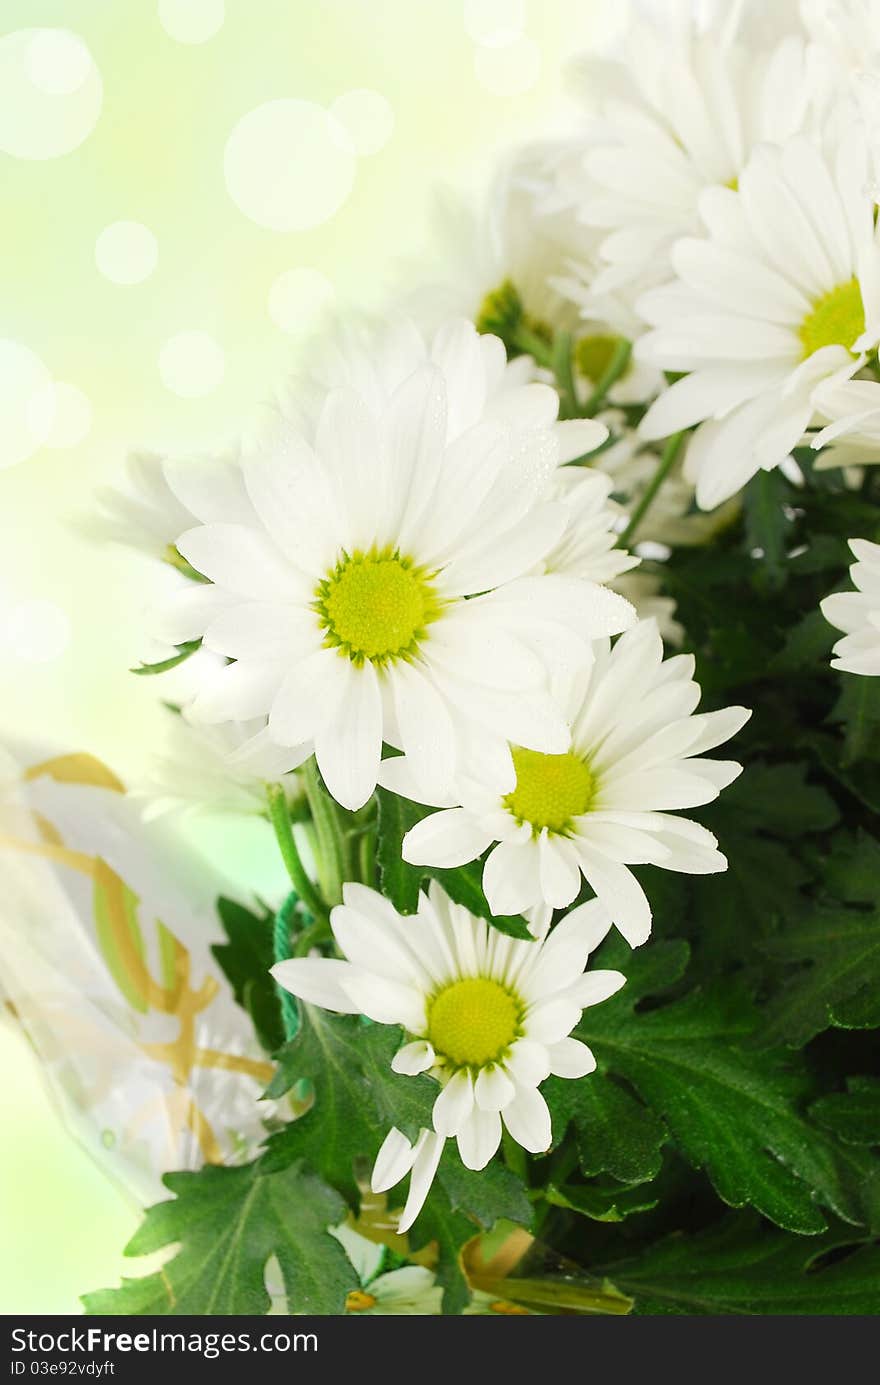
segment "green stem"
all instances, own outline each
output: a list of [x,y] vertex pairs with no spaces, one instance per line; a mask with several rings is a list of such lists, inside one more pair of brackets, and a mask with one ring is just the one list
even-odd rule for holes
[[300,957],[307,956],[311,949],[322,942],[327,941],[331,936],[330,925],[325,916],[316,920],[302,931],[297,938],[293,950],[293,957]]
[[359,849],[359,875],[362,883],[375,888],[376,878],[376,831],[371,828],[364,832],[360,840]]
[[560,396],[560,418],[564,419],[576,417],[578,412],[578,403],[572,367],[572,341],[570,333],[560,331],[555,335],[552,351],[552,367]]
[[[273,936],[273,948],[275,963],[288,960],[291,956],[291,923],[298,899],[297,893],[294,889],[287,897],[276,915]],[[299,1012],[294,996],[276,982],[276,989],[279,999],[285,1037],[288,1041],[297,1035],[299,1027]]]
[[687,434],[683,431],[671,436],[667,441],[655,474],[634,510],[628,523],[617,542],[618,547],[625,548],[630,545],[638,528],[651,506],[663,483],[676,462]]
[[629,366],[632,353],[632,343],[625,339],[621,339],[616,348],[606,369],[597,383],[594,390],[582,408],[581,413],[583,417],[594,417],[605,402],[607,395]]
[[326,918],[326,908],[302,865],[292,829],[285,791],[279,783],[267,785],[267,795],[270,819],[282,858],[295,891],[308,911],[317,918]]
[[547,341],[524,325],[520,324],[512,335],[511,344],[524,353],[532,356],[538,365],[548,369],[553,369],[553,362],[551,348]]
[[340,813],[321,781],[315,758],[311,757],[306,763],[302,772],[317,839],[316,863],[322,892],[328,906],[332,907],[342,901],[342,885],[345,878],[344,833],[345,829],[340,819]]

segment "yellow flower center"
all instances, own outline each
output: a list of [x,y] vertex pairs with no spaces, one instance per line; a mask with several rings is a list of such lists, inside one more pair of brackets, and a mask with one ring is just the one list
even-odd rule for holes
[[619,343],[619,338],[604,334],[594,334],[582,338],[577,342],[574,355],[577,369],[584,378],[595,384],[602,379],[611,363],[612,358]]
[[380,552],[345,554],[335,569],[318,587],[314,607],[324,627],[326,645],[338,648],[358,665],[366,660],[381,662],[413,654],[428,625],[438,614],[439,604],[427,573],[395,551],[385,550]]
[[537,832],[546,827],[550,832],[563,833],[570,825],[572,819],[588,812],[595,793],[594,777],[585,761],[573,752],[552,755],[515,747],[512,753],[517,779],[516,788],[504,798],[504,804],[519,821],[529,823]]
[[345,1306],[347,1312],[352,1312],[356,1313],[368,1311],[375,1306],[377,1301],[376,1297],[363,1290],[353,1290],[347,1295]]
[[456,981],[438,993],[430,1003],[428,1014],[428,1037],[437,1054],[456,1066],[481,1067],[500,1059],[519,1033],[522,1010],[517,998],[496,981],[485,978],[470,978]]
[[851,351],[855,342],[866,329],[865,313],[859,281],[855,278],[835,288],[814,303],[813,308],[801,325],[798,334],[803,345],[805,358],[822,348],[833,345],[840,345]]

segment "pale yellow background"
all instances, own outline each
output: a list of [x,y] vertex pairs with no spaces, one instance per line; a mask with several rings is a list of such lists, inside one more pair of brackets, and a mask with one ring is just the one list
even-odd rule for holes
[[[278,274],[305,266],[322,272],[334,287],[337,304],[378,302],[394,281],[397,261],[417,253],[429,230],[432,187],[439,181],[480,183],[499,149],[554,128],[568,107],[561,94],[560,63],[622,9],[590,0],[530,0],[522,36],[493,49],[469,35],[492,6],[458,0],[226,0],[224,23],[204,43],[179,43],[162,27],[157,0],[2,0],[0,38],[30,26],[70,30],[85,42],[100,74],[104,98],[97,125],[76,149],[59,157],[33,161],[0,154],[0,336],[34,351],[54,380],[76,387],[91,407],[91,429],[76,446],[45,447],[0,474],[0,739],[24,736],[93,751],[126,776],[138,774],[160,732],[157,685],[126,673],[140,649],[140,614],[149,594],[139,562],[81,537],[71,523],[88,513],[94,488],[114,482],[127,447],[138,445],[178,451],[209,449],[228,440],[284,377],[297,343],[270,318],[267,296]],[[39,1069],[19,1036],[0,1030],[0,1312],[75,1312],[78,1292],[116,1280],[121,1246],[137,1223],[137,1213],[61,1126],[42,1088]],[[224,146],[237,120],[267,101],[294,96],[326,107],[346,92],[366,88],[381,95],[393,115],[393,133],[379,153],[358,159],[351,193],[336,213],[312,230],[281,232],[260,228],[235,205],[224,182]],[[157,358],[168,339],[185,330],[210,333],[226,359],[222,385],[200,398],[180,398],[161,379]],[[158,240],[158,267],[141,284],[114,284],[96,269],[95,241],[105,227],[120,220],[144,223]],[[265,869],[265,841],[243,829],[235,869],[243,880]],[[0,80],[0,123],[7,129],[14,97]],[[22,604],[37,601],[37,620],[34,632],[22,631]],[[502,8],[516,23],[517,3],[508,0]],[[197,11],[212,0],[185,0]]]

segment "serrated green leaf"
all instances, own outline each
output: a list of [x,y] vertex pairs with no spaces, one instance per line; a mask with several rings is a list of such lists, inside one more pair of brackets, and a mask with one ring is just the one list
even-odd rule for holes
[[336,1016],[304,1005],[301,1030],[279,1055],[279,1072],[266,1094],[275,1097],[298,1080],[307,1079],[314,1083],[315,1101],[309,1112],[274,1136],[270,1146],[273,1160],[309,1159],[355,1206],[358,1194],[353,1169],[355,1159],[373,1160],[390,1127],[396,1126],[414,1141],[422,1128],[432,1128],[431,1113],[439,1088],[428,1076],[409,1077],[392,1072],[390,1061],[402,1042],[402,1032],[395,1027],[369,1024],[354,1016]]
[[832,722],[843,724],[844,736],[842,762],[844,767],[849,767],[866,758],[875,760],[880,759],[880,687],[877,679],[849,673],[840,673],[841,692],[829,718]]
[[265,1314],[272,1303],[263,1281],[268,1260],[274,1255],[280,1267],[291,1313],[342,1314],[347,1293],[359,1285],[352,1266],[340,1245],[326,1230],[343,1219],[346,1208],[340,1196],[307,1167],[298,1162],[277,1168],[262,1158],[244,1167],[230,1168],[207,1165],[198,1171],[168,1174],[163,1181],[175,1197],[148,1209],[145,1221],[126,1248],[126,1255],[140,1256],[179,1242],[178,1252],[158,1273],[139,1279],[124,1279],[119,1289],[95,1291],[82,1297],[88,1314],[224,1315]]
[[740,827],[747,832],[762,831],[784,838],[799,838],[805,834],[827,832],[839,822],[840,812],[834,800],[823,787],[807,782],[807,766],[803,763],[768,764],[760,760],[752,762],[738,780],[725,792],[725,811],[738,814]]
[[269,913],[256,914],[235,901],[220,896],[217,901],[217,911],[228,942],[211,946],[212,953],[231,985],[236,1001],[250,1016],[260,1043],[267,1052],[273,1052],[284,1042],[284,1031],[278,995],[269,970],[275,960],[272,939],[273,917]]
[[378,792],[379,805],[377,854],[382,892],[402,914],[413,914],[417,910],[419,889],[426,879],[435,879],[452,900],[508,935],[524,939],[531,938],[526,921],[521,916],[497,916],[492,914],[481,885],[482,866],[478,861],[453,869],[408,865],[402,858],[402,841],[407,831],[431,811],[380,788]]
[[749,482],[744,493],[746,542],[750,552],[760,548],[762,556],[758,576],[772,586],[780,586],[786,579],[785,563],[787,540],[792,527],[783,507],[791,496],[791,488],[779,470],[770,472],[761,470]]
[[612,1278],[617,1287],[636,1298],[635,1314],[875,1314],[880,1268],[880,1248],[874,1245],[856,1245],[852,1253],[823,1266],[820,1259],[853,1242],[848,1231],[832,1231],[806,1241],[761,1225],[757,1218],[748,1215],[728,1217],[722,1225],[692,1236],[672,1235],[632,1256],[602,1264],[596,1269]]
[[559,1188],[552,1184],[546,1190],[547,1201],[552,1205],[575,1211],[593,1221],[616,1223],[625,1220],[628,1216],[653,1209],[657,1205],[658,1197],[652,1197],[642,1184],[611,1187],[589,1184]]
[[542,1088],[553,1118],[554,1144],[560,1144],[569,1123],[574,1125],[580,1168],[587,1177],[606,1172],[624,1184],[644,1183],[656,1177],[662,1164],[662,1147],[669,1137],[666,1127],[627,1090],[611,1080],[595,1080],[590,1077],[576,1082],[551,1077]]
[[381,787],[377,791],[378,807],[376,852],[381,891],[401,914],[412,914],[416,912],[423,870],[405,863],[401,855],[403,836],[427,813],[424,808]]
[[880,1078],[871,1076],[857,1076],[847,1080],[847,1093],[832,1093],[821,1098],[812,1105],[811,1114],[821,1125],[831,1130],[845,1143],[859,1145],[880,1145]]
[[[694,1167],[704,1169],[722,1200],[734,1207],[751,1205],[785,1229],[814,1235],[826,1226],[822,1205],[853,1224],[880,1225],[880,1162],[847,1149],[808,1123],[800,1112],[809,1087],[803,1069],[776,1054],[751,1052],[742,1046],[761,1020],[743,987],[730,980],[709,991],[698,990],[648,1011],[636,1011],[646,979],[652,994],[658,989],[651,977],[657,966],[637,955],[627,986],[611,1000],[587,1012],[576,1033],[594,1049],[600,1070],[587,1080],[592,1086],[617,1078],[626,1080],[670,1132],[679,1151]],[[618,962],[620,945],[603,946],[601,964]]]

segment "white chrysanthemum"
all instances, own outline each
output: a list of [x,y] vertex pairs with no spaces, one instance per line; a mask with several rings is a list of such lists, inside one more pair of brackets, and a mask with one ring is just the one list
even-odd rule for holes
[[166,731],[166,740],[161,752],[154,757],[146,778],[132,789],[132,796],[143,800],[146,820],[174,810],[192,814],[200,813],[265,814],[267,809],[266,782],[281,782],[290,804],[301,797],[303,791],[299,779],[291,773],[307,758],[308,751],[280,747],[269,739],[264,719],[216,725],[193,724],[185,716],[174,714]]
[[585,578],[598,583],[609,583],[638,565],[639,558],[616,546],[618,526],[621,520],[621,511],[608,500],[613,486],[610,478],[601,472],[586,467],[569,466],[559,468],[552,482],[551,493],[553,499],[564,506],[568,514],[568,522],[558,541],[545,557],[542,567],[545,572],[565,574]]
[[571,304],[551,286],[552,275],[563,271],[576,249],[580,231],[571,214],[538,215],[538,204],[553,155],[553,145],[539,144],[521,148],[500,167],[483,208],[446,189],[437,196],[432,221],[437,243],[429,255],[421,255],[407,277],[417,280],[417,286],[406,298],[412,316],[430,331],[457,314],[477,322],[492,311],[490,299],[507,285],[513,286],[530,321],[551,328],[573,329],[577,315]]
[[857,590],[832,594],[821,603],[821,610],[830,624],[844,632],[845,637],[834,646],[832,666],[846,672],[863,675],[880,675],[880,545],[864,540],[850,541],[850,547],[857,560],[850,568],[850,575]]
[[[703,827],[672,813],[711,802],[742,771],[739,763],[701,758],[704,753],[736,735],[751,713],[739,707],[693,716],[700,694],[692,656],[676,655],[664,661],[662,643],[654,621],[643,621],[611,647],[603,642],[592,670],[574,685],[567,703],[572,726],[572,748],[561,756],[514,748],[515,781],[500,786],[473,773],[459,780],[458,804],[422,819],[404,838],[403,857],[409,862],[450,868],[477,859],[489,848],[482,884],[493,912],[501,915],[530,911],[535,930],[545,928],[551,910],[566,907],[577,897],[584,877],[631,946],[642,944],[650,934],[652,910],[629,865],[647,863],[683,873],[714,873],[727,868],[713,835]],[[405,759],[382,766],[386,784],[414,798]]]
[[656,329],[641,339],[636,350],[664,369],[691,373],[671,386],[650,409],[640,428],[645,439],[657,439],[704,420],[689,447],[685,472],[695,483],[698,504],[708,510],[734,494],[760,469],[772,469],[785,459],[814,418],[816,390],[825,382],[853,375],[880,336],[880,249],[875,232],[863,143],[853,134],[830,159],[808,140],[797,137],[781,149],[761,148],[743,172],[738,191],[717,188],[704,196],[701,206],[709,231],[708,238],[680,240],[672,254],[679,280],[645,295],[641,307]]
[[552,1144],[550,1113],[538,1087],[550,1074],[577,1079],[594,1070],[596,1061],[587,1046],[569,1036],[584,1009],[609,997],[625,982],[616,971],[585,972],[588,956],[610,927],[606,913],[596,900],[564,917],[544,943],[514,940],[450,901],[436,883],[420,898],[417,916],[403,919],[383,897],[362,885],[344,885],[344,904],[333,909],[331,921],[337,944],[347,960],[311,958],[280,962],[272,970],[277,982],[302,1000],[341,1013],[363,1013],[376,1022],[402,1026],[409,1038],[393,1059],[393,1070],[410,1076],[428,1072],[442,1084],[433,1109],[433,1130],[423,1130],[414,1146],[396,1127],[389,1132],[376,1159],[372,1177],[373,1192],[387,1192],[411,1172],[410,1189],[399,1230],[411,1227],[429,1191],[446,1139],[455,1137],[462,1162],[469,1168],[483,1169],[499,1147],[503,1125],[514,1140],[533,1153],[543,1152]]
[[641,570],[626,573],[614,580],[613,588],[634,606],[640,621],[654,620],[664,642],[679,648],[684,640],[684,627],[676,618],[677,603],[674,599],[663,594],[663,582],[660,573]]
[[361,1282],[361,1288],[350,1292],[346,1298],[345,1312],[369,1315],[441,1315],[443,1290],[433,1272],[422,1266],[406,1265],[396,1269],[386,1269],[390,1254],[384,1245],[368,1240],[346,1222],[329,1231],[342,1245]]
[[200,519],[205,519],[206,507],[216,519],[223,515],[230,519],[237,511],[236,488],[237,464],[231,455],[180,461],[149,452],[134,452],[126,458],[124,482],[122,486],[107,487],[96,493],[97,513],[86,518],[80,525],[90,536],[116,542],[179,567],[183,566],[175,548],[176,537]]
[[211,584],[193,586],[168,602],[159,632],[175,644],[195,638],[232,661],[194,700],[189,713],[206,723],[268,716],[269,735],[282,746],[312,745],[325,783],[337,801],[354,810],[366,802],[376,785],[383,741],[407,751],[415,773],[427,785],[449,784],[470,740],[478,735],[486,753],[509,765],[508,740],[551,751],[566,749],[569,731],[549,692],[548,675],[561,663],[571,668],[590,663],[592,639],[630,626],[635,615],[623,598],[580,578],[530,575],[564,533],[569,513],[548,494],[559,464],[598,444],[606,430],[590,421],[557,424],[558,395],[547,386],[506,384],[507,363],[502,343],[462,321],[449,324],[427,345],[414,329],[400,326],[374,340],[372,350],[342,345],[334,371],[352,383],[325,393],[311,438],[282,418],[270,443],[245,456],[241,522],[206,523],[178,537],[177,549]]
[[842,76],[853,77],[870,70],[875,65],[880,54],[880,12],[874,0],[801,0],[801,13],[805,27],[810,36],[832,59]]
[[813,449],[820,450],[816,462],[817,470],[845,467],[862,467],[880,463],[880,383],[870,379],[854,379],[829,383],[818,390],[815,397],[817,420],[822,426],[811,438]]
[[576,71],[577,88],[592,115],[577,144],[581,152],[581,173],[572,188],[582,220],[605,231],[600,251],[605,265],[592,284],[593,294],[615,292],[646,277],[656,284],[671,277],[670,253],[677,240],[699,230],[698,203],[706,188],[734,185],[754,148],[764,141],[781,142],[802,129],[809,110],[813,86],[804,39],[791,34],[774,47],[761,50],[730,37],[723,16],[704,33],[695,33],[693,25],[669,27],[665,5],[653,22],[635,22],[624,35],[617,61],[589,56],[579,61]]

